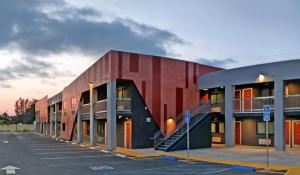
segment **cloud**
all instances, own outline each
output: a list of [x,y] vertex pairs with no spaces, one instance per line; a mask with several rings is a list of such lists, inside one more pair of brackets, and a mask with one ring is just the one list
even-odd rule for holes
[[234,64],[238,62],[237,61],[231,58],[220,59],[206,58],[199,58],[197,61],[197,62],[202,64],[207,65],[218,67],[225,68],[229,66],[230,64]]
[[74,7],[62,0],[49,1],[41,0],[2,0],[0,7],[0,19],[1,23],[0,36],[0,48],[10,47],[17,48],[28,54],[37,54],[41,55],[50,54],[55,54],[70,51],[80,51],[81,53],[97,55],[111,49],[148,53],[163,55],[167,55],[167,46],[175,44],[182,44],[185,42],[176,35],[166,30],[159,29],[155,27],[139,23],[129,19],[125,19],[111,16],[107,16],[101,12],[91,8],[82,8]]
[[24,58],[18,59],[8,66],[3,68],[0,68],[0,79],[1,83],[0,88],[11,88],[12,86],[7,83],[8,81],[21,79],[24,78],[30,78],[42,79],[40,80],[45,81],[51,79],[52,79],[56,76],[74,76],[68,71],[64,71],[62,72],[58,70],[51,63],[35,58],[31,58],[28,57]]

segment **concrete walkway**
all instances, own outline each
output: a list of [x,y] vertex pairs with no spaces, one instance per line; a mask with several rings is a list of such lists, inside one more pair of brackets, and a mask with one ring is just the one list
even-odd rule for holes
[[[228,160],[243,162],[255,163],[262,164],[266,164],[266,147],[241,146],[237,146],[229,148],[225,147],[218,147],[202,149],[198,149],[190,150],[190,155],[194,157],[209,158],[213,159]],[[285,151],[275,151],[273,147],[269,149],[270,157],[270,164],[275,165],[299,166],[300,166],[300,148],[289,148]],[[152,149],[135,149],[134,151],[141,153],[148,154],[163,154],[163,151],[156,151]],[[176,151],[171,153],[173,153],[184,156],[188,153],[185,149],[184,151]]]

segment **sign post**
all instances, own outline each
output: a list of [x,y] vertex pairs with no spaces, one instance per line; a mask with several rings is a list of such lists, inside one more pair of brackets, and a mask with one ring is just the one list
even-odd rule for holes
[[185,115],[185,119],[187,126],[187,160],[189,160],[189,151],[190,147],[189,149],[190,144],[189,141],[190,143],[189,138],[190,140],[189,135],[189,128],[190,116],[190,112],[188,111],[186,111]]
[[264,105],[263,108],[263,119],[266,123],[266,140],[267,144],[266,142],[267,150],[267,169],[269,169],[269,140],[268,136],[269,134],[268,123],[270,120],[270,105]]

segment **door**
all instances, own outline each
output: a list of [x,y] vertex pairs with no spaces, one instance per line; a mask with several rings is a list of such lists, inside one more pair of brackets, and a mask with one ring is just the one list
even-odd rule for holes
[[241,99],[240,101],[241,97],[241,90],[235,90],[235,96],[234,107],[234,111],[241,112]]
[[293,146],[300,146],[300,120],[296,120],[294,121],[293,122]]
[[131,147],[131,143],[132,131],[131,124],[132,126],[131,122],[125,122],[124,125],[124,147],[130,149]]
[[235,124],[235,144],[237,145],[241,145],[241,121],[236,121]]
[[252,112],[252,97],[253,99],[252,92],[252,88],[245,88],[247,89],[243,89],[243,111],[246,112]]
[[291,136],[290,133],[291,129],[290,128],[290,123],[292,122],[288,121],[285,121],[285,142],[288,147],[290,147],[290,140]]

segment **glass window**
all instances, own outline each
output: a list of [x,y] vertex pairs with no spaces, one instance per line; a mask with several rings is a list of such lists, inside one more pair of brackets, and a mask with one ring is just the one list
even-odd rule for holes
[[71,107],[74,108],[75,108],[76,104],[76,98],[72,98],[71,101]]
[[224,123],[222,122],[220,123],[219,124],[219,133],[224,133],[225,132],[224,127]]
[[[257,133],[260,134],[266,134],[266,122],[257,122]],[[269,134],[274,134],[274,122],[269,122],[268,125],[268,130]]]
[[129,98],[129,92],[128,94],[129,89],[127,88],[121,87],[123,88],[118,88],[117,91],[117,98]]
[[224,97],[224,95],[222,94],[211,94],[211,104],[217,104],[223,101]]
[[64,110],[67,109],[67,101],[65,99],[63,103],[63,108]]
[[211,104],[216,104],[217,102],[217,95],[216,94],[212,94],[211,97]]
[[216,133],[216,123],[211,123],[211,131],[212,133]]

